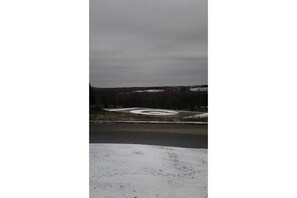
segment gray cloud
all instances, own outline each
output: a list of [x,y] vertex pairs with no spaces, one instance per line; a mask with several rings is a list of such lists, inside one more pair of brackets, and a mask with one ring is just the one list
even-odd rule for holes
[[99,87],[145,86],[170,85],[186,85],[207,83],[207,0],[90,0],[90,81],[92,85]]

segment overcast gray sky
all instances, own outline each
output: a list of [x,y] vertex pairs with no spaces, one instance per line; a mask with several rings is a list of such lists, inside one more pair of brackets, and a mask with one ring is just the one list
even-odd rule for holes
[[97,87],[165,86],[178,85],[184,85],[207,84],[207,0],[90,0],[90,84]]

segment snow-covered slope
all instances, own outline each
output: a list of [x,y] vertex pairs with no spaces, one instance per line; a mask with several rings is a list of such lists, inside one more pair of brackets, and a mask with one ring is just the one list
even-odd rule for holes
[[207,149],[196,149],[146,145],[126,144],[90,144],[90,198],[100,197],[109,198],[107,197],[122,198],[120,197],[143,198],[158,197],[162,198],[166,197],[175,198],[203,198],[207,197]]

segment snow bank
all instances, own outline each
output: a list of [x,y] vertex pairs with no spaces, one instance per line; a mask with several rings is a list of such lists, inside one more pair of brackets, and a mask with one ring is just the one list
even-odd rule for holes
[[90,198],[105,197],[112,197],[116,198],[125,197],[142,197],[146,198],[151,197],[192,198],[207,198],[207,149],[196,149],[146,145],[126,144],[90,144]]

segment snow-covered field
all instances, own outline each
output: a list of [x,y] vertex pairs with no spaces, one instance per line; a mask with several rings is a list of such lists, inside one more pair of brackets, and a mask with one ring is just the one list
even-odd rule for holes
[[90,144],[90,198],[104,197],[105,198],[119,198],[123,197],[138,198],[149,198],[153,197],[168,198],[207,198],[207,177],[208,173],[207,168],[207,149],[196,149],[146,145],[128,144]]

